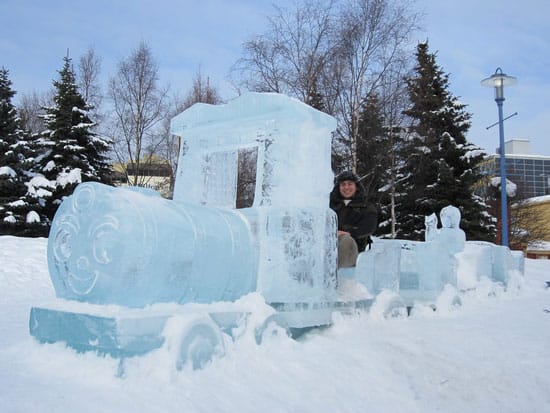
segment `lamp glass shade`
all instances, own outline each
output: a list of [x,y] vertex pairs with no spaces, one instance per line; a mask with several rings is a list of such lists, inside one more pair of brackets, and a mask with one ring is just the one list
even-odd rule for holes
[[489,87],[501,87],[513,85],[517,83],[517,78],[512,76],[507,75],[502,73],[496,73],[481,81],[481,85]]

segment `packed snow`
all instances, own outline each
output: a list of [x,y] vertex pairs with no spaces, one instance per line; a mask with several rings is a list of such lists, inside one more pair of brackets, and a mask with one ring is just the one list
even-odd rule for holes
[[541,196],[530,198],[527,200],[527,204],[529,205],[545,203],[550,201],[550,195],[543,195],[545,196]]
[[14,177],[17,175],[15,171],[11,168],[7,166],[3,166],[1,167],[0,168],[0,176],[5,176]]
[[[512,198],[516,196],[517,189],[517,185],[513,182],[507,179],[506,180],[506,193],[508,197],[512,197]],[[490,183],[491,181],[491,186],[500,188],[501,183],[502,181],[500,176],[496,177],[491,178]]]
[[550,242],[546,241],[538,241],[538,240],[529,243],[527,249],[532,250],[546,251],[550,251]]
[[[185,367],[179,372],[170,362],[169,351],[162,349],[126,361],[122,375],[118,359],[89,353],[77,353],[61,344],[40,344],[28,334],[29,311],[32,306],[56,299],[46,265],[46,238],[30,239],[2,236],[0,240],[0,312],[3,316],[0,325],[0,411],[7,412],[256,412],[261,410],[272,412],[545,412],[550,411],[550,293],[545,282],[550,280],[550,261],[526,259],[525,280],[516,288],[505,290],[498,284],[483,279],[472,289],[461,292],[462,306],[456,307],[442,294],[435,312],[429,307],[417,305],[409,317],[384,318],[375,305],[370,310],[351,315],[334,314],[332,327],[312,331],[297,340],[281,335],[270,336],[259,346],[246,330],[239,339],[227,343],[225,356],[214,360],[200,371]],[[261,313],[267,310],[256,292],[242,299]],[[171,332],[166,328],[166,341],[170,342]]]

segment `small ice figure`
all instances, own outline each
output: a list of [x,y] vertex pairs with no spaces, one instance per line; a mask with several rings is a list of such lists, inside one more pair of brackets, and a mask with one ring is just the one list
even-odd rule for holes
[[436,215],[437,214],[433,213],[431,215],[427,216],[425,216],[425,241],[430,241],[434,240],[439,232],[438,227],[437,229],[438,224],[438,220]]
[[425,242],[418,242],[410,241],[402,243],[399,285],[401,294],[404,298],[412,301],[417,300],[434,300],[448,283],[453,286],[457,286],[457,272],[458,264],[455,254],[463,250],[465,246],[465,233],[459,227],[461,215],[459,209],[453,206],[446,206],[440,212],[440,217],[442,228],[437,229],[437,217],[434,213],[425,217]]
[[461,216],[460,210],[456,207],[450,205],[445,207],[440,211],[440,215],[442,223],[442,228],[459,228]]
[[463,230],[459,227],[461,216],[460,210],[456,207],[449,205],[441,210],[440,215],[442,226],[435,239],[439,242],[452,254],[454,254],[464,250],[466,238]]

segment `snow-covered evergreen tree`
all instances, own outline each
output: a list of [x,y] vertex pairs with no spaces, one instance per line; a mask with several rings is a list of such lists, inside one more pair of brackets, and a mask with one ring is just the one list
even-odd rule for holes
[[399,238],[423,240],[424,217],[433,213],[438,213],[444,207],[451,204],[459,208],[462,214],[461,226],[469,239],[493,240],[495,231],[494,222],[482,200],[473,194],[474,186],[481,178],[474,167],[483,159],[483,151],[467,141],[466,134],[470,126],[471,114],[465,111],[466,106],[450,93],[448,77],[436,63],[436,55],[429,52],[427,43],[419,43],[416,53],[417,63],[412,76],[406,79],[411,104],[405,113],[413,121],[409,131],[409,139],[405,142],[403,178],[399,187],[400,199],[398,205],[397,234]]
[[392,218],[395,213],[395,183],[398,178],[400,159],[400,150],[402,134],[402,129],[386,117],[382,103],[378,95],[372,94],[364,100],[358,126],[357,157],[357,172],[367,192],[369,200],[375,204],[379,211],[379,225],[375,235],[382,236],[392,236],[393,231]]
[[32,165],[32,146],[27,133],[21,129],[21,123],[12,99],[16,92],[12,89],[8,70],[3,67],[0,71],[0,234],[23,235],[40,235],[44,225],[39,216],[40,206],[30,200],[31,205],[26,197],[27,189],[25,184],[30,178],[29,170]]
[[65,57],[59,80],[53,82],[56,92],[53,106],[45,108],[46,112],[44,116],[46,130],[41,133],[37,142],[41,151],[41,155],[37,159],[35,170],[38,175],[29,183],[29,192],[43,204],[46,216],[51,220],[63,198],[71,194],[77,184],[86,181],[109,182],[111,173],[106,154],[110,146],[110,141],[97,135],[93,130],[94,124],[89,116],[89,108],[79,92],[76,83],[75,74],[69,57]]
[[359,120],[357,146],[356,152],[357,166],[356,173],[358,174],[371,202],[378,204],[380,194],[378,190],[386,184],[390,167],[391,142],[387,135],[387,130],[382,112],[381,104],[377,95],[370,95],[364,100]]

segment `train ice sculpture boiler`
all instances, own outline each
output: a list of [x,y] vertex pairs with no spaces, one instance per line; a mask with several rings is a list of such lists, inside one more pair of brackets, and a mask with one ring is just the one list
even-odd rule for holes
[[[511,276],[522,271],[522,258],[487,242],[468,248],[468,243],[459,240],[456,249],[441,246],[446,230],[461,231],[455,221],[453,228],[431,230],[431,239],[422,244],[395,240],[375,240],[372,250],[360,254],[357,267],[337,273],[336,216],[327,204],[333,180],[330,164],[332,132],[337,128],[335,119],[285,95],[265,93],[248,93],[224,105],[197,104],[172,119],[171,131],[182,138],[173,200],[162,199],[154,190],[125,187],[115,188],[95,183],[82,183],[61,205],[53,221],[48,243],[48,266],[57,300],[30,309],[29,333],[43,343],[63,342],[78,351],[95,351],[122,359],[166,346],[164,330],[175,325],[180,331],[174,363],[179,368],[188,363],[197,369],[224,351],[224,341],[237,339],[250,314],[235,302],[249,294],[260,294],[273,312],[253,328],[258,344],[274,325],[296,335],[311,327],[331,325],[333,312],[369,308],[381,293],[389,290],[392,295],[385,305],[386,313],[399,312],[416,300],[434,301],[446,284],[457,285],[458,263],[454,255],[469,250],[471,261],[479,263],[475,277],[485,276],[506,283]],[[483,249],[489,258],[481,258],[477,252]],[[349,285],[357,287],[349,294]]]

